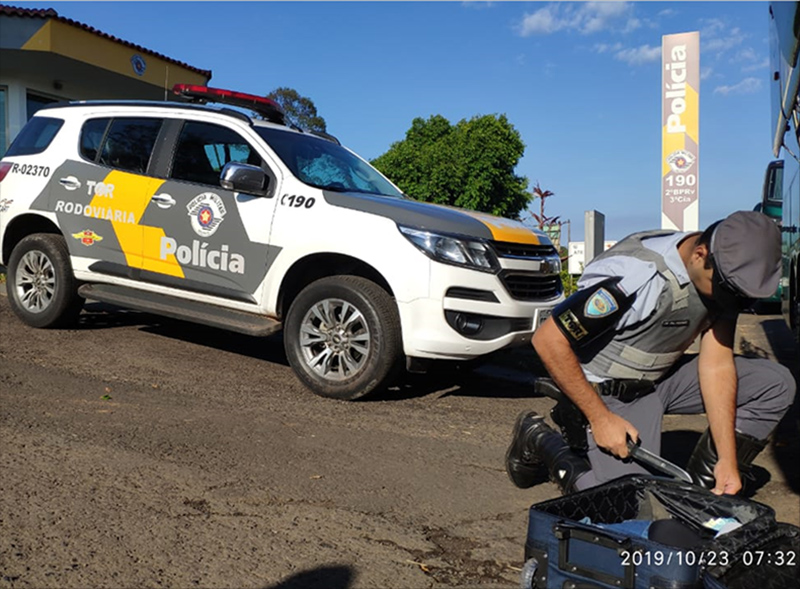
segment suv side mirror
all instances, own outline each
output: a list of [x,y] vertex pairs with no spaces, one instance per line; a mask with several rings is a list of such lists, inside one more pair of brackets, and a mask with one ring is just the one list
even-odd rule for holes
[[223,189],[259,196],[265,196],[269,183],[269,179],[266,173],[259,167],[252,165],[235,162],[229,162],[223,168],[220,175],[220,184]]

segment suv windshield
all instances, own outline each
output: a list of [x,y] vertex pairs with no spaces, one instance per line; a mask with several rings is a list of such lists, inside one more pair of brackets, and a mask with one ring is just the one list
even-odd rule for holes
[[402,194],[370,165],[346,149],[330,141],[312,135],[264,127],[255,127],[256,132],[267,142],[296,177],[310,186],[341,192],[357,192],[402,198]]

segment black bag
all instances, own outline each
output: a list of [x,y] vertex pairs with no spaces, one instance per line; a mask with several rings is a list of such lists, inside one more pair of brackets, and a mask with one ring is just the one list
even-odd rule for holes
[[775,527],[731,555],[727,564],[720,563],[707,569],[704,574],[704,589],[779,589],[800,588],[800,528],[786,523],[778,523]]
[[[730,563],[734,555],[742,553],[775,527],[774,511],[766,505],[734,496],[719,496],[689,483],[656,476],[629,475],[587,490],[533,505],[530,509],[522,586],[540,589],[561,588],[620,588],[633,589],[702,587],[704,569]],[[709,524],[730,518],[735,519],[741,526],[720,536]]]

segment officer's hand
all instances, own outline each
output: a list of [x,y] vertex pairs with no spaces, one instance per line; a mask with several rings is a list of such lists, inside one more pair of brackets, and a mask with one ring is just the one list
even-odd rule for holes
[[597,445],[617,457],[623,459],[628,457],[627,439],[629,435],[632,440],[637,441],[639,437],[637,429],[628,421],[608,410],[608,412],[590,423],[591,431]]
[[718,461],[714,468],[715,486],[711,491],[718,495],[726,494],[733,495],[737,493],[741,490],[742,486],[741,480],[737,464],[732,461]]

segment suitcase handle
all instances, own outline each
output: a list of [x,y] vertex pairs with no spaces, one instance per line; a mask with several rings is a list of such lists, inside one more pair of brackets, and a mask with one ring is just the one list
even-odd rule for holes
[[[627,565],[622,565],[622,553],[633,551],[633,541],[629,538],[619,538],[592,527],[561,521],[552,526],[554,535],[559,541],[558,568],[565,572],[624,589],[635,589],[635,566],[631,559]],[[616,556],[620,556],[620,566],[623,570],[622,576],[615,575],[607,569],[601,570],[590,567],[586,562],[576,562],[575,557],[576,542],[586,543],[615,551]]]

